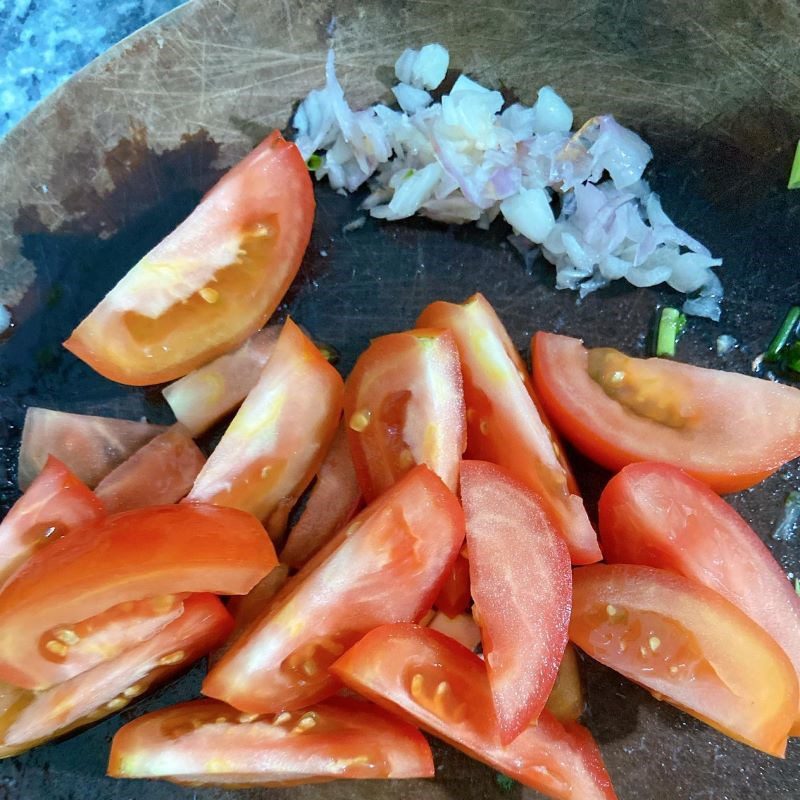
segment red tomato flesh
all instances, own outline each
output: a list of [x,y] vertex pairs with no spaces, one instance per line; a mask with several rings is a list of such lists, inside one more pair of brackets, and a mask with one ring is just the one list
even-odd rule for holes
[[344,398],[344,418],[347,424],[353,460],[365,499],[370,502],[391,486],[415,465],[423,463],[438,475],[453,492],[457,491],[459,463],[466,444],[464,399],[458,353],[452,334],[447,331],[422,329],[387,335],[374,340],[358,360],[347,381]]
[[70,530],[92,523],[105,515],[103,504],[62,462],[51,456],[47,460],[43,470],[36,476],[23,496],[14,504],[0,524],[0,585],[39,547],[62,536]]
[[314,210],[313,189],[306,165],[294,144],[285,141],[276,130],[229,172],[206,195],[191,215],[129,271],[72,333],[64,346],[106,378],[131,385],[148,385],[173,380],[231,350],[264,325],[281,300],[298,270],[310,236]]
[[29,690],[45,690],[121,653],[160,630],[183,612],[182,592],[210,592],[222,594],[246,594],[277,562],[274,547],[255,518],[238,510],[190,505],[147,508],[107,517],[90,526],[72,530],[70,534],[33,554],[0,592],[0,679]]
[[359,515],[285,586],[266,611],[209,673],[203,685],[203,693],[225,701],[242,710],[260,713],[294,710],[332,695],[340,686],[326,669],[335,659],[369,630],[386,622],[416,620],[431,607],[446,570],[460,549],[464,535],[463,513],[456,498],[428,468],[420,464]]
[[633,462],[647,461],[672,463],[721,493],[738,491],[758,483],[788,461],[800,455],[800,390],[750,376],[696,367],[662,358],[636,359],[609,348],[585,349],[579,339],[539,332],[534,337],[532,347],[535,387],[544,407],[563,435],[589,457],[614,472]]
[[569,551],[551,523],[538,497],[499,466],[485,462],[463,461],[461,469],[461,496],[465,514],[471,588],[482,638],[484,656],[502,743],[508,744],[539,716],[554,684],[566,644],[571,605],[572,580]]
[[179,423],[151,440],[110,473],[97,485],[95,492],[110,514],[139,508],[176,503],[188,493],[205,462],[205,457],[184,428]]
[[798,681],[788,657],[768,634],[728,600],[704,586],[664,570],[634,565],[596,565],[574,571],[574,592],[570,639],[590,656],[645,687],[659,699],[665,700],[735,739],[770,754],[783,758],[788,734],[797,714]]
[[0,688],[2,708],[0,715],[0,758],[15,755],[47,740],[94,722],[123,708],[158,685],[165,683],[223,642],[232,629],[232,619],[217,597],[207,594],[195,594],[186,598],[182,614],[158,633],[117,657],[40,693],[3,684]]
[[281,326],[271,325],[252,336],[234,351],[225,354],[186,375],[163,389],[162,393],[178,421],[194,436],[199,436],[239,405],[258,381],[259,376],[274,350]]
[[482,295],[476,294],[463,304],[436,302],[427,307],[417,321],[418,326],[450,329],[454,335],[460,356],[467,413],[467,457],[499,464],[541,497],[559,533],[567,541],[573,563],[582,564],[598,561],[601,557],[595,534],[556,436],[538,407],[524,364],[494,310]]
[[662,464],[642,463],[628,466],[609,482],[599,502],[600,533],[606,561],[613,563],[640,564],[670,570],[700,583],[724,596],[767,631],[786,652],[800,677],[800,599],[780,566],[754,531],[736,511],[704,484],[675,467]]
[[435,607],[451,617],[465,611],[470,607],[472,599],[470,585],[470,570],[469,561],[463,555],[459,555],[448,572],[440,591],[434,603]]
[[43,468],[49,456],[55,456],[86,485],[93,488],[110,472],[153,438],[166,431],[167,427],[144,422],[70,413],[29,406],[25,418],[20,449],[18,474],[20,489],[26,489]]
[[280,554],[281,562],[295,568],[300,568],[334,536],[355,514],[361,502],[361,492],[351,455],[347,432],[344,425],[340,424],[333,441],[319,469],[302,514],[289,533],[287,541]]
[[107,774],[120,778],[163,778],[181,784],[239,786],[286,786],[343,779],[371,779],[433,777],[434,769],[430,748],[423,736],[412,726],[363,701],[353,698],[335,698],[303,710],[266,717],[243,713],[215,700],[197,700],[152,712],[123,726],[113,739]]
[[616,797],[598,749],[589,732],[575,723],[565,726],[544,710],[536,725],[527,727],[511,744],[503,745],[494,715],[491,692],[483,663],[480,658],[452,639],[428,628],[405,624],[383,626],[370,632],[333,665],[332,670],[347,686],[468,754],[524,784],[558,800],[610,800]]
[[289,513],[314,476],[334,436],[341,412],[343,385],[341,377],[291,319],[286,320],[274,351],[256,385],[250,392],[196,480],[187,500],[237,508],[251,513],[262,520],[273,538],[279,538],[285,529]]

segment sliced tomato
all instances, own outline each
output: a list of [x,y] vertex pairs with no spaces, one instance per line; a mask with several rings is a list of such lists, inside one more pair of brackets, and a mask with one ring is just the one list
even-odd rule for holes
[[776,471],[783,464],[800,455],[800,390],[750,376],[696,367],[661,358],[636,359],[609,348],[586,349],[580,340],[548,333],[536,333],[532,346],[535,384],[542,403],[564,436],[595,462],[614,471],[634,462],[648,461],[673,463],[719,492],[733,492],[750,487]]
[[588,731],[575,724],[564,726],[546,711],[542,712],[537,725],[528,727],[510,744],[503,746],[494,716],[491,692],[483,663],[480,658],[452,639],[431,629],[408,624],[385,625],[369,633],[334,664],[331,669],[347,686],[468,754],[522,783],[558,800],[609,800],[616,797],[598,749]]
[[439,593],[434,603],[435,607],[446,614],[453,616],[465,611],[470,607],[472,599],[470,588],[469,560],[460,554],[456,559],[450,569]]
[[198,477],[187,499],[236,508],[250,512],[263,521],[272,537],[277,539],[284,532],[290,511],[315,474],[333,438],[340,415],[343,386],[341,377],[291,319],[286,320],[272,356]]
[[181,784],[239,786],[287,786],[343,779],[425,778],[434,776],[433,756],[425,739],[413,726],[364,701],[353,698],[335,698],[298,712],[283,712],[271,718],[245,714],[215,700],[197,700],[152,712],[123,726],[113,739],[107,774],[120,778],[163,778]]
[[182,425],[178,424],[151,440],[105,477],[94,490],[110,514],[144,507],[176,503],[188,493],[205,462],[205,457]]
[[427,624],[427,626],[457,641],[468,649],[474,651],[481,642],[481,634],[480,629],[470,613],[459,613],[452,617],[438,610]]
[[339,683],[327,673],[327,667],[366,632],[385,622],[416,620],[429,609],[445,573],[460,548],[464,538],[463,514],[456,498],[429,468],[419,465],[359,515],[286,585],[270,606],[210,672],[203,684],[203,693],[225,701],[245,711],[261,713],[301,708],[335,693]]
[[301,567],[317,552],[353,517],[361,503],[361,491],[353,464],[346,428],[340,423],[333,441],[317,473],[316,480],[309,494],[302,514],[290,531],[287,541],[280,555],[281,561],[295,568]]
[[92,489],[105,476],[153,438],[167,430],[166,426],[154,425],[146,422],[126,420],[71,413],[29,406],[24,421],[19,459],[18,479],[20,488],[26,489],[43,468],[50,454],[55,456],[80,480]]
[[12,574],[15,569],[43,544],[58,539],[71,529],[91,523],[106,515],[103,505],[93,492],[89,489],[57,459],[51,456],[22,497],[14,504],[0,524],[0,586]]
[[569,638],[589,655],[651,691],[659,699],[664,699],[735,739],[770,754],[783,758],[788,734],[797,713],[798,681],[789,658],[766,632],[721,595],[700,584],[664,570],[634,565],[598,565],[575,570],[573,609]]
[[234,351],[220,356],[186,375],[163,389],[162,393],[178,421],[188,429],[193,436],[199,436],[239,405],[257,382],[260,374],[274,350],[280,330],[279,326],[271,325],[255,334]]
[[424,463],[438,475],[453,492],[457,491],[460,459],[466,445],[465,410],[458,351],[452,334],[448,331],[422,329],[386,335],[374,340],[360,357],[347,380],[344,398],[344,418],[348,425],[353,460],[365,499],[369,502],[392,485],[416,464]]
[[[675,467],[663,464],[642,463],[628,466],[610,481],[601,497],[599,505],[600,532],[606,561],[614,563],[641,564],[670,570],[707,586],[725,597],[765,629],[785,651],[800,677],[800,599],[781,568],[758,536],[738,513],[704,484]],[[800,724],[794,729],[800,733]]]
[[273,546],[258,522],[251,516],[237,510],[186,504],[143,509],[110,516],[84,528],[77,529],[33,554],[0,591],[0,680],[38,691],[70,678],[121,653],[165,627],[183,611],[183,593],[208,591],[220,594],[246,594],[277,562]]
[[427,307],[417,321],[419,326],[445,328],[453,332],[460,355],[467,412],[467,457],[499,464],[540,496],[559,533],[567,542],[573,563],[583,564],[598,561],[601,557],[596,537],[562,451],[547,421],[538,408],[525,368],[506,331],[493,309],[482,295],[476,294],[461,305],[438,301]]
[[232,349],[261,327],[278,305],[297,272],[310,236],[314,211],[313,187],[305,164],[294,143],[286,142],[276,130],[212,188],[189,217],[133,267],[78,326],[63,345],[106,378],[131,385],[146,385],[172,380]]
[[564,723],[577,721],[583,712],[585,705],[578,655],[573,645],[568,642],[563,655],[556,680],[548,699],[545,707],[551,714]]
[[461,496],[465,514],[471,588],[481,632],[485,662],[502,741],[505,745],[518,736],[540,713],[554,684],[566,644],[571,604],[571,565],[567,547],[552,525],[540,499],[502,468],[486,462],[464,461],[461,468]]
[[195,594],[185,598],[183,614],[158,633],[117,657],[40,693],[4,684],[0,685],[0,758],[18,754],[47,740],[97,721],[125,707],[135,699],[171,679],[224,641],[233,626],[232,619],[216,596],[208,594]]

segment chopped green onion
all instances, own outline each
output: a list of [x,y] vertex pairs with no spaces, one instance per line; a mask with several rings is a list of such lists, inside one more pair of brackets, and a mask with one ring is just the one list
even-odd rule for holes
[[323,161],[321,156],[315,153],[311,155],[307,161],[307,166],[310,171],[315,171],[319,169],[322,165]]
[[777,541],[789,541],[793,539],[796,531],[797,525],[800,520],[800,491],[794,490],[787,495],[784,505],[784,509],[782,517],[772,534],[772,538]]
[[409,178],[415,174],[415,170],[413,168],[409,168],[406,172],[403,177],[404,180]]
[[788,183],[788,189],[796,189],[800,188],[800,141],[798,141]]
[[686,317],[678,309],[671,307],[664,307],[660,313],[656,337],[655,355],[659,357],[675,357],[676,344],[686,325]]
[[770,362],[778,361],[781,356],[784,349],[793,337],[800,317],[800,307],[794,305],[787,313],[784,319],[764,355],[764,360]]
[[335,364],[340,360],[340,355],[337,349],[331,345],[325,343],[317,342],[315,344],[323,357],[331,364]]
[[511,778],[503,774],[498,772],[495,776],[496,783],[502,791],[508,792],[512,790],[517,784],[517,782]]
[[794,585],[795,591],[798,596],[800,596],[800,578],[795,578],[794,581]]
[[785,354],[786,358],[785,359],[786,367],[796,373],[800,373],[800,341],[795,341],[785,349]]

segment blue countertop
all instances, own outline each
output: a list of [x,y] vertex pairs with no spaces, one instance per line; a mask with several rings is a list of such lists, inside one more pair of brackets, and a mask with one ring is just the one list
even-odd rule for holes
[[153,19],[180,4],[181,0],[0,0],[0,138],[37,103],[88,62],[126,36]]

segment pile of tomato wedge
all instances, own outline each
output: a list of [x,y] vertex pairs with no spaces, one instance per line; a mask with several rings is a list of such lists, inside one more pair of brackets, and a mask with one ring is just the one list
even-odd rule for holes
[[[123,725],[112,741],[109,776],[228,786],[273,786],[332,780],[434,777],[433,757],[422,730],[553,799],[591,800],[616,797],[596,742],[578,721],[584,707],[576,648],[742,743],[780,758],[791,735],[800,734],[800,599],[759,537],[717,493],[749,487],[800,454],[800,391],[773,383],[659,359],[642,360],[546,332],[534,335],[531,375],[494,310],[480,293],[459,304],[438,301],[424,309],[413,329],[376,338],[345,380],[293,320],[260,330],[296,272],[312,226],[313,195],[306,169],[295,148],[273,134],[208,193],[194,214],[129,272],[77,329],[66,345],[105,376],[136,385],[178,378],[162,391],[177,420],[171,428],[29,408],[20,453],[20,475],[28,488],[0,525],[0,756],[10,756],[115,712],[209,654],[202,698],[150,713]],[[598,539],[558,436],[614,472],[600,500]],[[207,458],[193,441],[232,413],[219,442]]]

